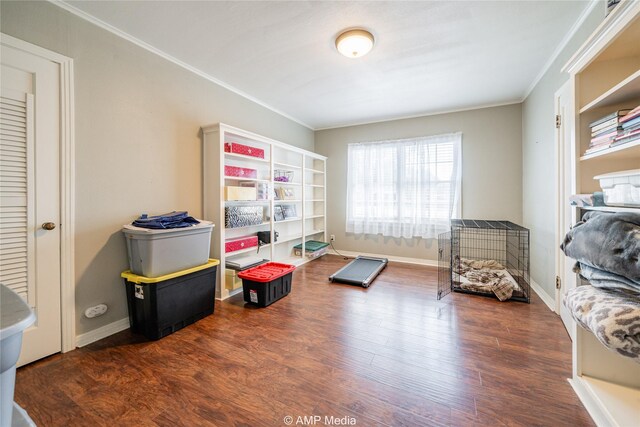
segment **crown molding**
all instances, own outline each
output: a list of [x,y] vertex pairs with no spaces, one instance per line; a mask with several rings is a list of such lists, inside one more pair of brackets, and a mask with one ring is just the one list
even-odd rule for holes
[[231,85],[212,76],[203,71],[188,64],[157,48],[93,16],[69,4],[62,0],[49,0],[50,3],[67,11],[107,31],[171,62],[178,66],[199,76],[238,95],[254,103],[313,131],[314,128],[298,119],[287,114],[252,96]]

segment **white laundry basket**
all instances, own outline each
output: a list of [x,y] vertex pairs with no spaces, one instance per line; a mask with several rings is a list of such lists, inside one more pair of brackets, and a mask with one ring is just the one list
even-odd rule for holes
[[13,403],[15,386],[16,366],[21,350],[23,331],[35,322],[36,318],[35,313],[20,296],[4,285],[0,285],[0,426],[6,427],[14,425],[34,425],[24,410]]

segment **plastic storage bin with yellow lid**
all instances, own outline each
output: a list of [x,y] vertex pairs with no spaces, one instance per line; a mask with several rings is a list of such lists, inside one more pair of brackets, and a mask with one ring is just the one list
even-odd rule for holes
[[121,276],[124,280],[126,288],[130,325],[133,332],[142,334],[150,340],[157,340],[205,317],[214,313],[214,309],[217,269],[220,261],[210,258],[207,263],[177,272],[154,278],[137,275],[128,270],[123,272]]

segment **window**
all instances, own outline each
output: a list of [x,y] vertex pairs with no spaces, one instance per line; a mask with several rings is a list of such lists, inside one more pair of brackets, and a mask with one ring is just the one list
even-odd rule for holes
[[381,234],[385,236],[409,238],[413,237],[432,238],[449,227],[449,220],[453,217],[460,217],[461,181],[461,133],[427,137],[353,144],[348,145],[347,232],[362,234]]

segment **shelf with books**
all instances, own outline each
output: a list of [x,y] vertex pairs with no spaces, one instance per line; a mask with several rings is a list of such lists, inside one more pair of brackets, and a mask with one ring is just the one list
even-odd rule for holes
[[[626,108],[621,108],[619,103],[617,107],[607,108],[600,108],[581,115],[581,122],[589,123],[588,126],[583,125],[581,131],[581,136],[583,151],[581,156],[590,158],[594,155],[619,146],[626,146],[640,138],[640,98],[627,102]],[[591,122],[589,119],[596,119]],[[613,108],[614,112],[609,110]]]
[[[583,128],[582,135],[586,148],[583,155],[590,154],[628,141],[631,131],[635,132],[639,120],[640,107],[636,108],[613,108],[612,112],[610,108],[601,108],[585,114],[581,116],[581,122],[585,122],[589,124]],[[597,115],[593,121],[589,120],[594,118],[594,115]]]
[[602,150],[580,156],[581,161],[591,160],[597,158],[605,158],[611,160],[625,159],[631,157],[636,157],[640,158],[640,138],[622,144],[609,147]]
[[640,138],[640,99],[635,102],[637,102],[637,106],[630,112],[619,120],[618,134],[614,139],[613,145],[621,144],[635,140]]

